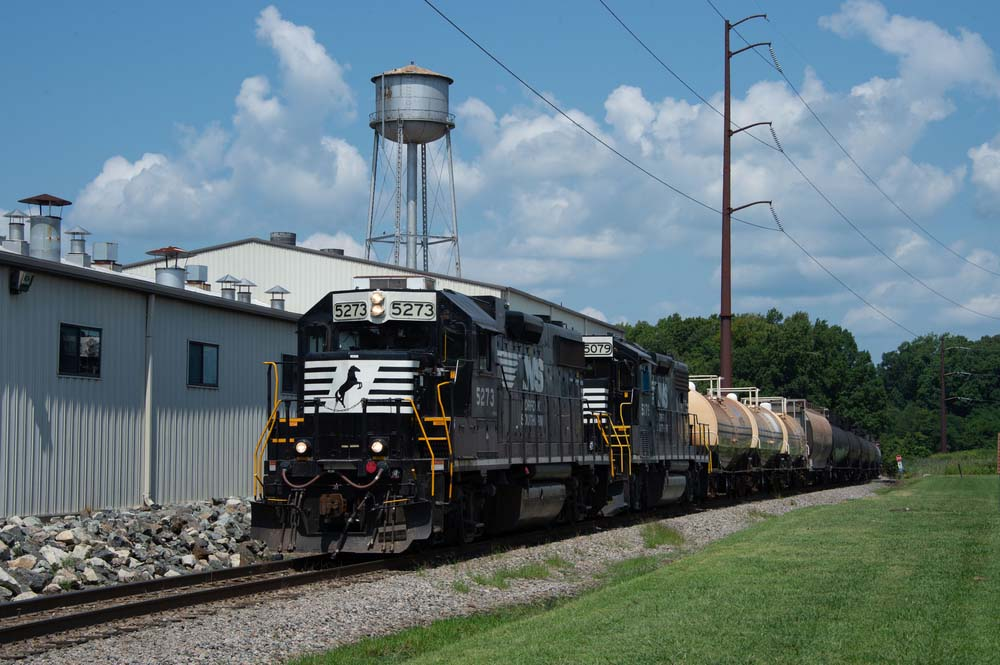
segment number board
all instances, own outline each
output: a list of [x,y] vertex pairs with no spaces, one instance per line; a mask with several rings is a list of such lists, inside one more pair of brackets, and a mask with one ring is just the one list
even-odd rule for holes
[[401,300],[393,300],[389,305],[388,310],[389,318],[396,320],[434,320],[436,316],[436,308],[434,302],[424,302]]
[[338,302],[333,304],[333,320],[365,320],[368,316],[368,303],[361,301],[354,301],[352,302]]
[[610,336],[583,336],[585,357],[613,357],[613,338]]

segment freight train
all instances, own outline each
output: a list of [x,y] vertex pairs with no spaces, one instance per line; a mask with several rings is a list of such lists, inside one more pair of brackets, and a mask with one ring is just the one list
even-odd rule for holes
[[761,396],[756,389],[723,389],[717,377],[690,377],[686,364],[611,335],[584,336],[558,322],[508,308],[501,299],[426,288],[422,278],[366,279],[359,289],[329,293],[299,319],[296,398],[278,399],[278,365],[274,364],[270,416],[255,451],[251,534],[278,550],[398,554],[417,543],[465,543],[488,534],[720,495],[738,496],[771,488],[860,481],[878,476],[881,458],[876,444],[832,424],[828,414],[799,400]]

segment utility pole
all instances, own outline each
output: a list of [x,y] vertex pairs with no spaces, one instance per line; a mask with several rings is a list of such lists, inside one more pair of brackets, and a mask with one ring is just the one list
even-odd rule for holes
[[944,357],[945,351],[944,342],[945,336],[941,334],[939,349],[939,369],[940,391],[940,435],[939,452],[944,453],[948,452],[947,437],[947,417],[945,387]]
[[735,209],[731,207],[731,139],[733,135],[755,126],[772,123],[760,122],[733,130],[731,116],[731,86],[730,61],[733,56],[759,46],[770,46],[770,42],[763,42],[749,45],[734,52],[730,51],[730,33],[732,29],[744,22],[756,18],[766,18],[766,14],[757,14],[745,18],[732,24],[725,19],[724,108],[723,180],[722,203],[721,291],[720,314],[720,376],[722,389],[732,387],[732,341],[731,332],[732,316],[731,289],[731,213],[766,201],[758,201]]

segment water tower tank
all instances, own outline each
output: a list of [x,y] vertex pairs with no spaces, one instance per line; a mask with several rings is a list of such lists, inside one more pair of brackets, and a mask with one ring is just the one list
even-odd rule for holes
[[371,80],[375,85],[376,111],[370,115],[370,126],[386,139],[396,142],[398,137],[398,121],[402,121],[403,143],[424,144],[442,138],[447,130],[454,128],[454,116],[449,113],[449,88],[454,79],[412,64],[374,76]]

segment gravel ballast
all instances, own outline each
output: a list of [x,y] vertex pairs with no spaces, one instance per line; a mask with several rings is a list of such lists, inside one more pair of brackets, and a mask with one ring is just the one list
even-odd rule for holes
[[[661,546],[651,550],[643,544],[643,525],[616,529],[416,572],[384,573],[346,585],[320,584],[282,592],[249,605],[245,599],[161,616],[159,624],[32,657],[22,663],[276,663],[299,654],[327,650],[372,635],[386,634],[447,617],[491,610],[497,607],[577,594],[599,583],[599,577],[612,563],[644,555],[676,556],[692,551],[758,522],[764,515],[778,515],[803,507],[837,503],[870,495],[881,483],[869,483],[708,510],[660,520],[685,538],[681,547]],[[532,571],[543,573],[527,580],[529,563]]]
[[164,506],[155,505],[127,510],[108,510],[47,518],[12,516],[0,519],[0,602],[28,600],[38,595],[161,578],[238,566],[281,557],[268,551],[262,543],[250,539],[250,512],[248,499],[232,497]]

